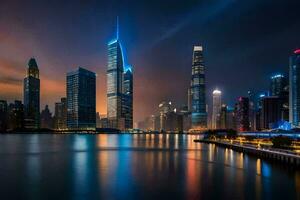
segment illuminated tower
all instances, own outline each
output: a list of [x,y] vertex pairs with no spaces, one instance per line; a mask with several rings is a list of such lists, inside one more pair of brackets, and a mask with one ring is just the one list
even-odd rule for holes
[[203,56],[203,47],[201,46],[194,46],[193,52],[192,69],[192,73],[190,89],[191,101],[192,125],[192,129],[206,129],[207,127],[207,117],[206,104],[206,100],[205,93],[206,95],[205,82],[205,70]]
[[278,74],[276,75],[275,75],[271,77],[270,90],[270,96],[281,96],[284,91],[285,86],[286,88],[287,82],[287,81],[283,74]]
[[133,75],[132,68],[131,66],[127,66],[124,70],[123,90],[122,107],[122,116],[125,120],[125,129],[132,129],[133,127]]
[[221,93],[222,95],[221,91],[216,89],[216,90],[213,91],[213,104],[212,121],[212,129],[215,129],[220,128],[219,125],[220,116],[221,112]]
[[24,94],[23,92],[24,97],[25,119],[25,128],[36,129],[40,127],[40,86],[39,71],[38,66],[35,59],[31,58],[28,63],[27,75],[26,76],[24,80]]
[[118,20],[117,25],[116,38],[108,43],[108,56],[107,79],[107,116],[110,128],[114,128],[122,130],[129,129],[133,128],[133,78],[132,67],[125,64],[124,59],[124,55],[120,40],[119,39],[119,35]]
[[290,57],[289,76],[289,120],[291,124],[297,127],[299,127],[300,125],[300,49],[299,49],[295,51],[294,51],[293,55]]

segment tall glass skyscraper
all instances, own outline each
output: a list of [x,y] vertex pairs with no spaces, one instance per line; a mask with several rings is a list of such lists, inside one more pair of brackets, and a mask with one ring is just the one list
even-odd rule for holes
[[126,66],[124,62],[124,56],[120,40],[118,34],[118,23],[117,25],[117,31],[116,38],[108,43],[108,56],[107,79],[107,116],[110,128],[114,128],[122,130],[129,129],[133,128],[133,81],[132,66]]
[[96,75],[95,73],[79,67],[76,71],[71,72],[67,73],[67,123],[68,129],[83,130],[91,130],[95,129],[96,125]]
[[23,93],[24,97],[24,114],[25,114],[24,118],[25,128],[36,129],[40,127],[40,86],[39,71],[38,66],[35,59],[31,58],[28,63],[28,65],[27,74],[24,80],[24,89]]
[[127,66],[125,69],[124,74],[123,88],[122,109],[122,117],[124,117],[125,121],[125,129],[132,129],[133,127],[133,77],[132,68],[131,66]]
[[300,125],[300,49],[297,49],[299,50],[294,51],[293,55],[290,57],[289,76],[289,120],[292,125],[299,127]]
[[205,69],[203,57],[203,47],[201,46],[194,46],[193,54],[192,67],[192,73],[190,90],[191,100],[191,109],[192,129],[206,129],[207,127],[207,119],[206,100],[205,73]]

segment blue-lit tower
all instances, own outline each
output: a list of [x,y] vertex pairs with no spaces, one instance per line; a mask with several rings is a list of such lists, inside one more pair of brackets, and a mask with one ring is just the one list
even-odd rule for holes
[[38,129],[40,126],[40,86],[39,71],[38,66],[35,59],[31,58],[28,63],[27,75],[26,76],[24,80],[24,89],[23,93],[24,97],[24,114],[25,114],[24,118],[25,128],[34,129]]
[[123,92],[122,111],[122,117],[124,117],[125,121],[125,129],[132,129],[133,127],[133,77],[132,66],[128,66],[124,68],[124,73],[123,88]]
[[298,127],[300,126],[300,49],[296,50],[295,50],[293,54],[290,58],[289,73],[289,120],[292,125]]
[[206,129],[207,127],[207,120],[206,99],[206,95],[205,74],[205,69],[203,57],[203,47],[201,46],[194,46],[193,52],[192,69],[192,73],[190,89],[191,101],[191,105],[190,112],[191,110],[192,129]]
[[125,64],[124,59],[124,55],[120,40],[119,39],[119,32],[118,21],[117,26],[116,36],[113,40],[108,43],[108,56],[107,79],[107,116],[110,128],[114,128],[122,130],[131,129],[133,125],[133,80],[132,67]]

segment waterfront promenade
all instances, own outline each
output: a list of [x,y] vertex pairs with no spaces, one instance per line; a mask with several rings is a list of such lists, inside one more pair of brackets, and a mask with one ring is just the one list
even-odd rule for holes
[[214,144],[218,146],[232,149],[236,151],[245,153],[257,156],[258,157],[268,159],[274,161],[283,163],[287,164],[291,166],[300,167],[300,156],[297,154],[291,151],[282,150],[276,149],[269,149],[271,148],[266,149],[261,147],[257,147],[253,145],[246,145],[233,143],[229,142],[214,140],[208,140],[204,139],[204,140],[197,139],[193,141],[195,142],[199,142],[211,144]]

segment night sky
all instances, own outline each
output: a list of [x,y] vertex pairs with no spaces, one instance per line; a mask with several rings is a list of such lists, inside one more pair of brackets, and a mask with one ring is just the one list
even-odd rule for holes
[[115,36],[116,22],[116,16],[119,16],[120,26],[120,38],[126,53],[126,63],[134,66],[134,120],[138,121],[155,112],[159,103],[164,100],[170,100],[178,105],[187,104],[187,90],[189,85],[193,45],[203,45],[206,66],[207,98],[210,104],[212,90],[216,87],[222,90],[224,102],[232,105],[238,96],[246,95],[248,90],[259,92],[268,89],[270,75],[280,72],[288,74],[288,60],[293,50],[300,46],[300,0],[293,0],[185,0],[117,1],[109,0],[105,1],[93,0],[68,1],[0,0],[0,99],[11,101],[15,99],[22,99],[23,82],[29,57],[35,57],[39,66],[41,81],[41,107],[48,103],[53,112],[54,102],[59,101],[60,97],[65,96],[65,86],[66,72],[73,70],[80,66],[84,67],[97,73],[97,111],[106,114],[106,82],[107,42]]

